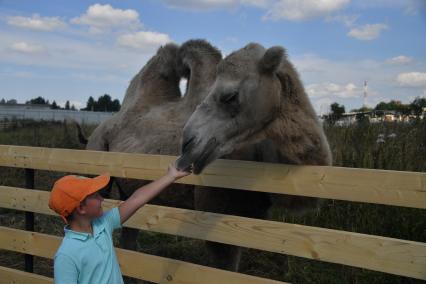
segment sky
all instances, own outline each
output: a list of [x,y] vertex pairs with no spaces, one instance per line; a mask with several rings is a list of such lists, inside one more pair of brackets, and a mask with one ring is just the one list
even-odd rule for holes
[[23,0],[0,0],[0,99],[17,99],[21,104],[34,97],[40,96],[63,105],[68,100],[78,108],[85,107],[89,95],[97,98],[106,93],[122,101],[130,80],[155,53],[160,46],[170,42],[180,44],[190,39],[198,38],[205,39],[221,50],[224,56],[252,42],[260,43],[266,48],[277,45],[284,47],[290,60],[296,68],[314,107],[318,114],[327,113],[330,103],[337,102],[346,106],[346,111],[363,106],[364,81],[368,82],[366,104],[373,107],[380,101],[400,100],[404,103],[411,102],[415,97],[426,97],[426,0],[151,0],[93,1],[45,0],[41,1]]

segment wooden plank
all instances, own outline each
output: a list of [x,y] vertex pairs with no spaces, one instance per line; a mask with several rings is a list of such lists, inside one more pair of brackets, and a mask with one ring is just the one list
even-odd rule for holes
[[[127,250],[116,248],[117,257],[123,274],[124,275],[157,283],[206,284],[226,283],[235,284],[239,283],[256,284],[264,283],[267,284],[277,284],[282,282],[242,274],[208,267],[189,263]],[[55,236],[9,228],[0,226],[0,248],[23,253],[27,253],[42,257],[53,258],[53,257],[61,242],[62,238]]]
[[36,284],[50,284],[54,283],[52,278],[47,277],[40,275],[19,270],[0,266],[0,284],[29,284],[27,283]]
[[[426,280],[426,244],[422,243],[370,235],[328,229],[292,224],[233,216],[174,208],[150,205],[145,205],[132,216],[124,225],[128,227],[224,243],[289,255],[330,262],[422,279]],[[55,214],[47,207],[49,192],[0,186],[0,207],[22,210],[29,210],[44,214]],[[104,209],[107,210],[119,204],[118,200],[104,200]]]
[[[377,170],[333,167],[319,166],[297,166],[278,164],[228,160],[216,160],[204,170],[203,175],[191,175],[176,181],[179,183],[277,193],[373,203],[410,207],[426,209],[426,173]],[[173,156],[153,155],[107,152],[4,145],[0,145],[0,166],[31,168],[47,170],[71,172],[83,174],[100,174],[104,172],[110,172],[112,176],[120,177],[153,180],[161,176],[166,170],[168,164],[177,158]]]

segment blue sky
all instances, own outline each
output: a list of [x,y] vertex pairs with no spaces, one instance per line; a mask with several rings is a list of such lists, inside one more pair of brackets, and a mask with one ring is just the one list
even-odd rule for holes
[[379,102],[395,99],[408,103],[418,96],[426,96],[426,1],[422,0],[205,0],[166,0],[86,1],[50,0],[40,1],[0,0],[0,98],[13,99],[23,102],[39,95],[63,105],[68,99],[79,108],[84,106],[89,96],[98,97],[106,93],[122,101],[130,79],[137,73],[161,45],[171,41],[179,44],[191,38],[204,38],[219,48],[225,55],[244,46],[250,42],[258,42],[266,47],[280,45],[286,48],[290,59],[297,69],[314,106],[318,113],[325,113],[332,102],[344,104],[348,110],[362,106],[364,80],[368,82],[367,105],[373,106]]

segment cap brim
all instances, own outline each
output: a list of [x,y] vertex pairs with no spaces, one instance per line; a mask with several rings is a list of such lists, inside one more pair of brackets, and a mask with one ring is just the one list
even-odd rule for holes
[[110,175],[109,173],[105,173],[93,178],[92,179],[92,183],[90,187],[90,189],[87,195],[89,195],[98,191],[107,186],[110,180]]

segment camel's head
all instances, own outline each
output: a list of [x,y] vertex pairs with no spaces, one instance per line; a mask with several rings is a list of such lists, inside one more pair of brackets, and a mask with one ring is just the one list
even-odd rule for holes
[[281,85],[276,73],[284,57],[284,49],[280,47],[273,47],[267,50],[257,44],[250,44],[243,48],[229,55],[218,64],[216,80],[213,85],[211,90],[206,98],[196,109],[187,122],[183,130],[182,147],[182,154],[177,163],[178,169],[185,169],[192,166],[195,174],[200,173],[206,165],[218,158],[234,151],[248,144],[254,143],[264,138],[265,127],[277,117],[280,107]]

